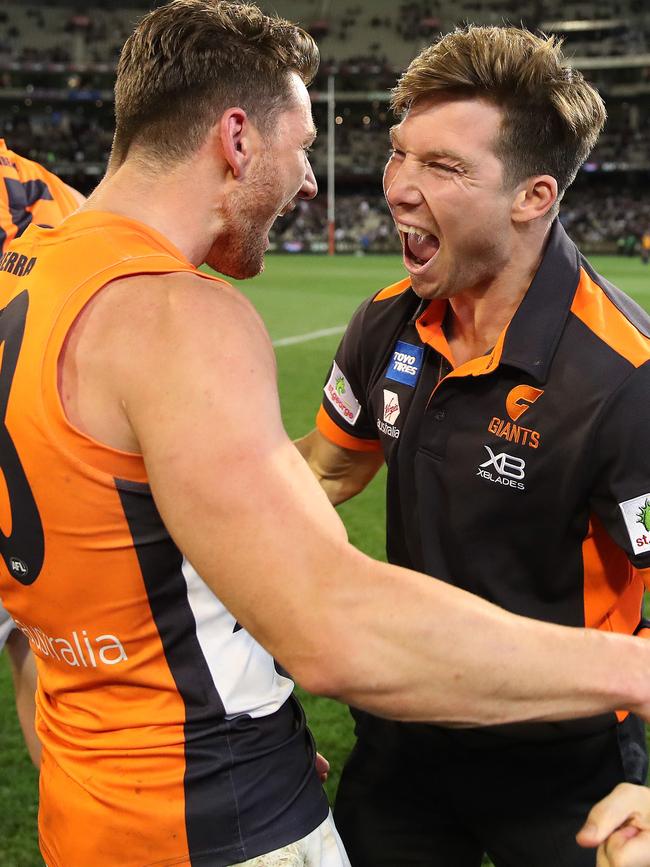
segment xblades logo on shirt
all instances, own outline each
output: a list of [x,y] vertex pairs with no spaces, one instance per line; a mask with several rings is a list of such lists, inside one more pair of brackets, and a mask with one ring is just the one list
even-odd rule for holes
[[521,458],[504,453],[495,454],[489,446],[483,445],[489,456],[488,460],[479,465],[476,475],[493,483],[523,491],[525,487],[524,482],[526,462]]

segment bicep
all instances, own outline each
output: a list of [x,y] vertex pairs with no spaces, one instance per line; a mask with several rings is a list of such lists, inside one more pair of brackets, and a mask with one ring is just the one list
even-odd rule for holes
[[201,576],[244,627],[282,660],[292,656],[282,652],[287,640],[286,621],[305,619],[305,607],[316,607],[314,578],[325,575],[327,556],[347,542],[343,526],[283,429],[276,386],[273,353],[265,331],[245,304],[238,301],[216,304],[203,298],[201,302],[172,313],[168,321],[157,324],[152,339],[158,345],[131,385],[125,399],[127,414],[141,448],[154,499],[170,535]]

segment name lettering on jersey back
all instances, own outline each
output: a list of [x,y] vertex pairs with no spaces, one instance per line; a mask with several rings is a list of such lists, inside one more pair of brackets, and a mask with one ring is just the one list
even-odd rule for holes
[[8,272],[20,277],[26,276],[30,273],[37,261],[36,257],[29,258],[23,255],[13,251],[8,251],[3,254],[0,260],[0,272]]
[[15,619],[16,625],[28,639],[33,648],[42,655],[64,663],[71,667],[97,668],[101,665],[112,666],[128,660],[126,650],[118,637],[112,634],[103,634],[94,638],[89,636],[86,629],[73,630],[70,638],[48,636],[43,629],[37,626],[29,626]]

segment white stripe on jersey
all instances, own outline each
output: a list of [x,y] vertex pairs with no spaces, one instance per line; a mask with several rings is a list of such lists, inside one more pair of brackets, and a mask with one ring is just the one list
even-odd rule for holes
[[6,642],[8,637],[15,627],[15,625],[11,617],[0,601],[0,652],[2,651]]
[[292,680],[279,674],[276,670],[272,656],[258,644],[243,627],[233,633],[236,620],[201,578],[188,561],[184,558],[182,569],[187,586],[188,600],[196,622],[196,634],[217,690],[225,708],[226,716],[231,717],[245,713],[255,718],[269,715],[278,710],[291,694],[294,685]]

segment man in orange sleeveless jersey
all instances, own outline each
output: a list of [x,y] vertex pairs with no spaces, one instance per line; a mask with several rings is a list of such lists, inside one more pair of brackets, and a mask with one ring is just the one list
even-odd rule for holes
[[294,677],[310,691],[330,695],[387,717],[462,725],[571,717],[628,707],[650,717],[650,647],[637,640],[525,620],[432,578],[374,561],[349,546],[341,523],[282,427],[271,343],[256,312],[235,288],[196,269],[203,261],[236,278],[259,273],[274,219],[317,191],[306,153],[315,136],[307,88],[319,61],[312,38],[286,21],[267,18],[256,7],[209,0],[176,0],[146,16],[122,49],[116,87],[116,134],[109,172],[82,210],[51,231],[30,227],[0,262],[0,434],[11,521],[0,538],[0,591],[17,625],[29,638],[38,663],[37,724],[43,747],[39,824],[41,849],[49,867],[123,867],[292,863],[336,867],[349,863],[336,834],[314,765],[314,749],[292,691]]
[[[0,251],[4,252],[11,241],[22,234],[30,223],[45,226],[56,226],[86,200],[83,196],[40,165],[8,149],[4,141],[0,138]],[[15,626],[9,615],[0,602],[0,651],[6,646],[11,666],[16,698],[16,706],[21,726],[30,755],[36,767],[40,764],[40,745],[34,730],[36,671],[28,640]]]

